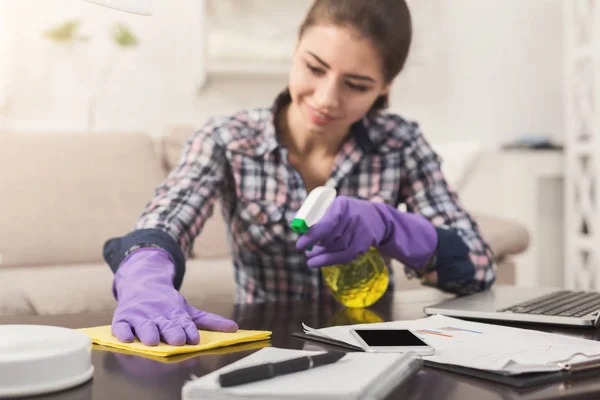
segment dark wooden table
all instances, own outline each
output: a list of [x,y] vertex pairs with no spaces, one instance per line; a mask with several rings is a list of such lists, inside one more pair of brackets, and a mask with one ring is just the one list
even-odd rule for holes
[[[272,338],[268,341],[223,349],[219,351],[178,356],[168,362],[161,362],[146,358],[116,352],[95,346],[91,356],[95,369],[93,380],[74,389],[38,398],[67,400],[82,399],[180,399],[182,385],[192,375],[201,376],[246,356],[263,346],[272,346],[296,349],[304,349],[307,343],[289,336],[296,331],[301,331],[302,321],[313,327],[417,318],[423,317],[423,307],[443,299],[445,295],[433,289],[424,289],[415,291],[397,292],[386,296],[368,310],[347,310],[328,300],[321,303],[299,302],[234,306],[231,301],[223,299],[199,302],[189,299],[190,304],[235,319],[242,329],[261,329],[273,331]],[[553,384],[525,390],[519,390],[503,385],[426,367],[414,377],[399,387],[390,398],[397,399],[552,399],[600,399],[600,378],[592,378]],[[78,328],[110,324],[112,314],[75,314],[73,315],[1,318],[0,324],[42,324]],[[567,329],[558,327],[524,326],[596,340],[600,340],[600,332],[594,329]]]

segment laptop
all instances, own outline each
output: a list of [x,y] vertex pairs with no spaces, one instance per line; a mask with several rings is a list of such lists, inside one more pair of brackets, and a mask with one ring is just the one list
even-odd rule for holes
[[424,308],[424,312],[429,315],[439,314],[447,316],[475,319],[524,322],[578,326],[588,326],[599,327],[600,303],[600,292],[570,290],[554,288],[528,288],[497,285],[486,291],[471,295],[454,298]]

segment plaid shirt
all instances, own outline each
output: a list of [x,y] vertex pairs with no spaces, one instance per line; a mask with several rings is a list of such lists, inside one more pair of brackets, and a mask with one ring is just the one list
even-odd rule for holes
[[[308,194],[300,175],[288,161],[286,149],[278,142],[275,119],[279,110],[291,100],[287,91],[277,98],[273,107],[247,110],[228,117],[213,118],[190,137],[183,149],[179,164],[156,190],[155,196],[145,209],[132,233],[105,247],[105,257],[114,271],[128,253],[142,246],[157,246],[167,250],[175,261],[177,274],[175,281],[177,288],[183,278],[184,260],[190,253],[193,242],[212,213],[214,202],[219,198],[222,203],[223,216],[228,226],[229,245],[235,270],[237,303],[318,297],[327,291],[318,269],[307,268],[305,255],[294,248],[299,235],[291,230],[289,222]],[[434,259],[426,273],[436,275],[435,286],[446,291],[464,294],[487,289],[495,280],[495,267],[491,250],[480,235],[476,224],[459,204],[456,194],[449,188],[441,172],[439,159],[422,135],[417,125],[396,115],[380,114],[366,117],[353,125],[334,162],[334,167],[326,185],[335,188],[339,194],[397,206],[404,203],[408,212],[420,213],[434,224],[438,233],[438,245]],[[424,278],[424,274],[405,268],[406,273]]]

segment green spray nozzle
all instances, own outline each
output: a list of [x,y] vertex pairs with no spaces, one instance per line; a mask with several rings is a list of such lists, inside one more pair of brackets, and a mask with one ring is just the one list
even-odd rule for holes
[[[291,223],[291,227],[293,231],[299,234],[304,234],[309,228],[305,220],[297,218],[294,218]],[[308,249],[309,251],[312,250],[313,246],[310,246]]]
[[294,218],[291,223],[291,227],[293,231],[299,234],[302,234],[306,232],[309,228],[305,220],[297,218]]

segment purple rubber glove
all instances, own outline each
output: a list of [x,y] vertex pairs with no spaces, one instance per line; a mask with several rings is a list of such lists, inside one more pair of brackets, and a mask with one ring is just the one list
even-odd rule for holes
[[189,305],[173,284],[174,265],[166,251],[156,248],[149,247],[136,250],[127,256],[120,265],[115,275],[113,292],[118,302],[112,321],[112,334],[122,342],[132,342],[136,335],[144,345],[157,346],[161,340],[171,345],[198,344],[200,339],[198,329],[227,332],[234,332],[239,329],[235,322],[214,314],[199,310]]
[[437,245],[437,232],[432,223],[420,215],[403,212],[388,205],[339,195],[331,204],[322,218],[297,240],[296,246],[298,250],[305,250],[313,246],[312,250],[306,252],[309,267],[321,267],[350,262],[373,247],[377,248],[383,255],[396,259],[411,268],[418,270],[426,266],[434,253]]

